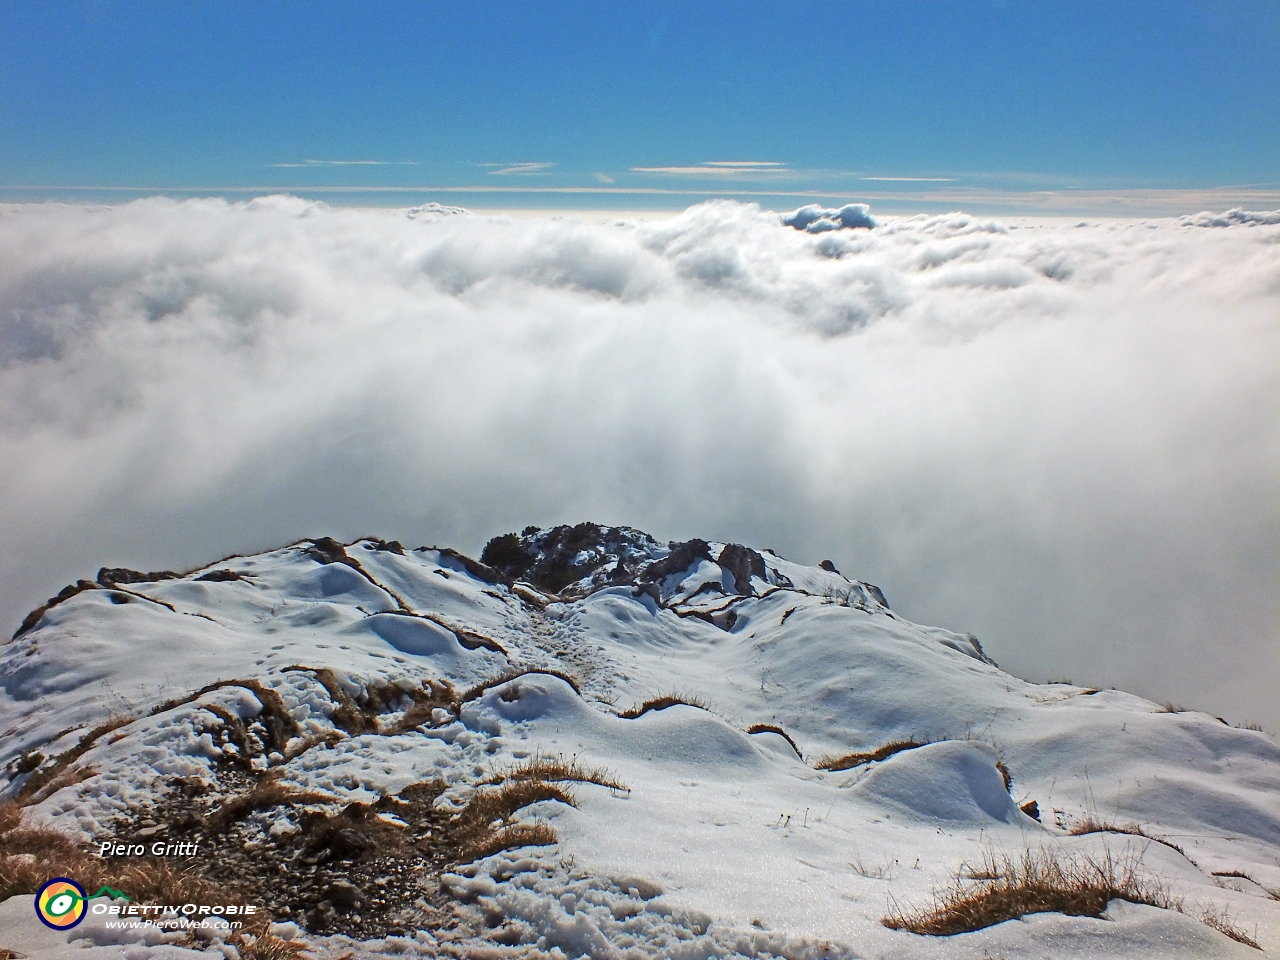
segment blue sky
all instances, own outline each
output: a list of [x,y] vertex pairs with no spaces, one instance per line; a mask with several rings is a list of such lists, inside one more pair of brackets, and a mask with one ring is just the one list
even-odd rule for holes
[[216,192],[279,187],[356,202],[452,202],[490,205],[684,205],[702,194],[948,197],[958,192],[1004,196],[1039,191],[1273,191],[1280,187],[1280,2],[966,2],[586,3],[488,2],[354,3],[8,2],[0,3],[0,192],[10,201],[76,192],[49,188],[128,187],[146,190]]

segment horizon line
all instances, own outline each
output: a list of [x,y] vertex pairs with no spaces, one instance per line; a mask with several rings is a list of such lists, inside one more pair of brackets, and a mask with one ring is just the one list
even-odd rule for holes
[[723,190],[652,187],[581,186],[535,186],[498,184],[432,186],[338,185],[173,186],[71,185],[20,185],[0,185],[0,193],[16,192],[141,194],[145,195],[190,194],[212,196],[223,194],[353,195],[446,194],[549,196],[749,198],[794,198],[802,200],[866,200],[887,205],[951,204],[1002,207],[1045,215],[1122,216],[1175,216],[1246,204],[1260,204],[1268,209],[1280,209],[1280,188],[1229,185],[1197,188],[1136,188],[1000,190],[977,187],[954,187],[921,191]]

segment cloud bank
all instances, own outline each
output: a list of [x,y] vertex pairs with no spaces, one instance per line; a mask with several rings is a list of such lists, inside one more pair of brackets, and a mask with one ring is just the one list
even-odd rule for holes
[[250,202],[144,200],[116,207],[0,206],[0,616],[11,630],[30,607],[102,564],[176,568],[309,535],[379,535],[476,551],[493,534],[584,519],[636,525],[663,539],[699,536],[752,543],[808,563],[831,557],[845,573],[879,583],[903,616],[976,633],[1002,666],[1035,679],[1070,676],[1277,727],[1280,421],[1280,228],[1266,216],[1225,216],[1222,229],[1188,229],[1176,220],[1023,227],[962,215],[878,218],[863,229],[793,230],[757,206],[717,201],[653,223],[514,220],[428,208],[405,212],[342,210],[279,196]]

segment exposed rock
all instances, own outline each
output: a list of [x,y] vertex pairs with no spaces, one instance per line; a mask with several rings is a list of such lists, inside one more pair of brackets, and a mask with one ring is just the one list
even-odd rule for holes
[[66,586],[55,596],[28,614],[13,635],[12,639],[16,639],[36,626],[45,614],[54,607],[87,590],[98,589],[100,585],[92,581],[80,580],[75,584]]
[[102,567],[97,574],[97,582],[104,586],[159,582],[166,580],[178,579],[183,575],[172,571],[162,571],[142,572],[126,568],[110,568]]
[[227,569],[219,569],[203,574],[195,579],[199,582],[219,582],[246,581],[248,578],[238,572]]
[[524,580],[542,592],[578,598],[605,586],[631,583],[643,566],[664,555],[666,551],[648,535],[628,527],[605,527],[589,521],[572,526],[562,525],[544,531],[528,526],[522,534],[509,533],[492,539],[485,547],[481,560],[497,569],[509,582]]
[[643,571],[641,580],[651,582],[658,582],[671,574],[685,571],[698,560],[712,561],[709,545],[706,541],[696,538],[686,542],[669,544],[670,552],[665,558],[651,564]]
[[753,576],[763,580],[767,577],[763,557],[754,550],[739,544],[729,544],[723,548],[717,561],[721,567],[733,575],[736,593],[741,596],[754,596],[754,591],[750,583]]
[[451,548],[439,548],[440,558],[451,560],[474,578],[492,584],[508,584],[509,580],[502,573],[486,563],[479,562]]
[[349,565],[355,564],[346,552],[345,546],[332,538],[325,536],[313,541],[311,546],[306,549],[306,553],[321,564],[343,563]]
[[344,880],[338,879],[331,882],[326,889],[328,900],[337,908],[341,910],[351,910],[356,908],[364,902],[363,892],[356,885]]
[[889,610],[890,606],[882,591],[877,586],[870,584],[863,584],[865,590],[874,600],[887,609]]

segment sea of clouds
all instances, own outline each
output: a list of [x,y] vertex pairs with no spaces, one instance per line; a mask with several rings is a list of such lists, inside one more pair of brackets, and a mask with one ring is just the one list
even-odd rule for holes
[[962,215],[885,218],[857,205],[788,216],[733,202],[704,203],[670,219],[634,223],[589,216],[518,220],[430,206],[406,212],[331,208],[284,196],[241,202],[152,199],[96,209],[54,204],[0,206],[0,621],[11,631],[27,610],[102,564],[172,569],[327,533],[348,540],[367,533],[477,552],[490,536],[517,528],[583,520],[635,525],[661,538],[740,540],[810,564],[831,557],[846,574],[878,583],[905,617],[976,633],[1000,664],[1020,675],[1118,687],[1280,728],[1280,330],[1280,215],[1233,212],[1177,220],[1009,224]]

